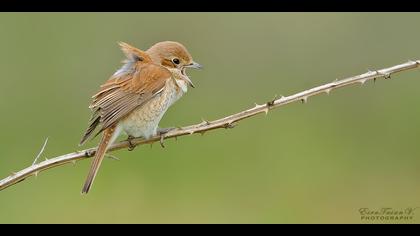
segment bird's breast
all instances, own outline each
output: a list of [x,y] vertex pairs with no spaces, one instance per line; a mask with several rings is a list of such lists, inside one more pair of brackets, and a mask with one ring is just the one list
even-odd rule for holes
[[148,138],[156,134],[157,127],[161,119],[168,108],[182,96],[184,92],[176,83],[173,79],[169,79],[166,84],[165,87],[161,93],[153,98],[148,102],[138,108],[132,112],[124,119],[120,123],[120,125],[125,132],[129,135],[136,137],[143,137]]

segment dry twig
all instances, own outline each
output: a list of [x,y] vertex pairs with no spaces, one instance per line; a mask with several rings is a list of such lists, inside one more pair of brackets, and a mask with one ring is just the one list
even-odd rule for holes
[[[274,98],[273,100],[261,105],[256,104],[254,107],[226,117],[212,121],[208,121],[204,120],[198,124],[177,128],[170,131],[162,137],[158,136],[154,136],[147,140],[139,138],[131,140],[132,144],[136,145],[152,143],[170,138],[176,138],[179,136],[190,135],[196,133],[202,134],[208,131],[221,128],[233,128],[237,122],[261,113],[267,114],[269,110],[294,102],[299,101],[306,103],[309,97],[323,93],[329,94],[334,89],[335,89],[358,83],[363,84],[369,80],[376,80],[380,78],[389,79],[392,74],[416,68],[420,66],[420,60],[412,61],[375,71],[369,71],[366,73],[352,77],[339,80],[316,87],[288,96],[283,96],[279,98]],[[35,165],[36,159],[33,165],[11,175],[0,181],[0,190],[4,189],[24,180],[28,177],[35,175],[44,170],[69,163],[75,164],[77,160],[86,159],[94,155],[96,147],[67,154],[48,159]],[[111,145],[109,152],[129,147],[128,141],[122,141]],[[41,154],[46,144],[46,141],[40,152]]]
[[43,145],[40,151],[34,160],[32,164],[32,166],[36,164],[37,161],[44,151],[46,146],[48,142],[48,138],[49,139],[47,136],[46,140],[45,140]]

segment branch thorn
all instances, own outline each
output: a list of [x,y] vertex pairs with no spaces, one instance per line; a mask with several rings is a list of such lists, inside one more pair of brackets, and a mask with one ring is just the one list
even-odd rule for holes
[[[267,102],[266,104],[268,107],[272,107],[277,99],[278,95],[276,94],[272,100]],[[267,110],[266,115],[268,112]]]
[[200,124],[205,125],[210,125],[210,122],[207,120],[203,118],[200,119],[202,119],[202,123]]
[[200,131],[197,132],[201,134],[202,137],[204,135],[206,131],[204,130]]
[[230,129],[235,127],[236,125],[236,123],[232,122],[230,122],[226,124],[225,123],[224,128],[228,129],[229,128]]
[[328,96],[329,95],[331,91],[331,89],[326,89],[325,92]]
[[113,160],[119,161],[121,160],[117,157],[113,155],[107,154],[104,156],[106,157]]

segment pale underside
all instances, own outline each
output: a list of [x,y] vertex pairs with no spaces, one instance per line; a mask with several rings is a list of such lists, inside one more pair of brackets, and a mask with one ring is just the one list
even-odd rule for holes
[[166,84],[162,92],[156,96],[146,103],[135,110],[129,115],[119,122],[118,121],[117,130],[118,132],[124,131],[128,135],[135,137],[141,137],[148,138],[154,135],[156,135],[157,131],[158,125],[164,114],[172,104],[178,100],[187,90],[187,84],[185,81],[171,78],[167,80]]

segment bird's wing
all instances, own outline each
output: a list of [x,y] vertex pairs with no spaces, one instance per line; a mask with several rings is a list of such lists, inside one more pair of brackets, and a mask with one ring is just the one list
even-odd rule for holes
[[101,133],[102,131],[115,124],[134,110],[146,103],[155,96],[159,94],[163,91],[166,81],[171,78],[171,73],[163,67],[153,64],[147,64],[137,68],[133,73],[124,74],[115,78],[109,79],[106,83],[102,85],[100,91],[93,96],[93,100],[90,106],[93,112],[89,125],[80,143],[83,144],[91,135],[97,126],[100,125],[100,129],[97,134]]

